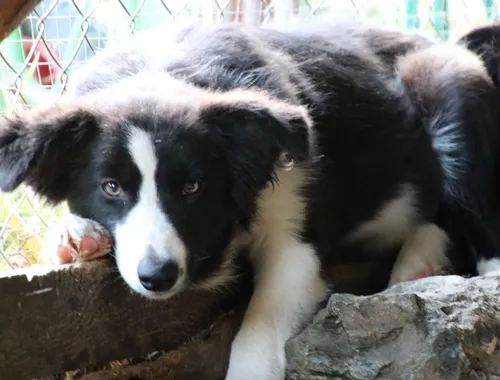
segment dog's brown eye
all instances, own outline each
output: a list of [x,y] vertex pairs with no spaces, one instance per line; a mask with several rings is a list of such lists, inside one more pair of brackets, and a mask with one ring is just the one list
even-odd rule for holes
[[120,195],[122,191],[122,189],[119,183],[115,181],[106,181],[102,186],[104,192],[108,195],[112,197],[116,197]]
[[193,195],[197,193],[200,189],[200,183],[197,181],[191,181],[193,182],[188,182],[184,184],[184,186],[182,190],[182,195]]

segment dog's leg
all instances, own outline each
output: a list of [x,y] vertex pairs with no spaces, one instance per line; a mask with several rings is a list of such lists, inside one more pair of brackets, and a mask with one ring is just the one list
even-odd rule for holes
[[389,286],[402,282],[409,281],[440,274],[449,263],[446,252],[449,241],[447,234],[435,224],[430,223],[421,225],[414,230],[405,240],[399,254],[393,267],[389,282]]
[[69,213],[49,228],[45,236],[41,251],[41,255],[47,257],[53,264],[66,264],[75,261],[86,261],[96,259],[109,253],[112,248],[112,239],[108,231],[97,222]]
[[312,315],[318,304],[327,295],[327,286],[320,276],[320,262],[313,248],[288,236],[283,239],[275,239],[271,242],[254,257],[255,277],[254,293],[247,310],[241,327],[232,344],[231,355],[226,380],[283,380],[285,375],[285,343]]

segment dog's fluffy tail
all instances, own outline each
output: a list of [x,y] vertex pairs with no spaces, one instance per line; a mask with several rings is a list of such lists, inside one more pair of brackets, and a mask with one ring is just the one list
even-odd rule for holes
[[410,53],[399,60],[397,64],[398,73],[415,101],[425,123],[435,151],[439,157],[443,174],[444,195],[459,202],[468,203],[475,201],[483,183],[477,180],[483,177],[484,162],[491,162],[496,146],[491,142],[497,138],[496,88],[492,85],[481,61],[473,52],[451,43],[443,43]]
[[500,87],[500,23],[493,24],[474,29],[463,36],[459,39],[458,43],[479,56],[483,61],[488,72],[488,73],[497,87]]
[[489,105],[490,111],[492,107],[496,112],[496,138],[491,132],[489,136],[494,146],[495,164],[494,174],[495,180],[495,198],[497,203],[495,207],[500,207],[500,113],[500,23],[492,23],[492,24],[473,29],[459,39],[457,43],[479,57],[487,71],[488,74],[496,87],[495,96],[495,104]]
[[[467,246],[471,248],[457,254],[463,261],[464,273],[474,273],[475,259],[470,252],[477,252],[481,255],[492,255],[500,252],[491,227],[491,209],[495,177],[495,169],[499,128],[497,89],[492,83],[482,61],[475,52],[453,43],[439,43],[428,48],[415,51],[401,58],[397,65],[398,72],[420,111],[435,152],[439,159],[442,171],[443,199],[437,221],[458,247]],[[452,261],[457,262],[457,257]]]

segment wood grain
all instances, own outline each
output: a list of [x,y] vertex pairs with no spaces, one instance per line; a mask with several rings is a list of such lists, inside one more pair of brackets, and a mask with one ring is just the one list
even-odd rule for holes
[[229,293],[217,293],[187,291],[168,302],[150,301],[131,293],[114,270],[106,265],[106,260],[69,266],[46,273],[33,273],[34,267],[28,271],[19,271],[8,277],[0,278],[0,380],[16,380],[49,375],[86,366],[90,364],[105,364],[116,359],[137,356],[161,349],[166,350],[176,348],[210,325],[223,312],[246,300],[250,290],[242,286]]
[[[0,380],[14,380],[46,376],[91,365],[104,365],[113,360],[144,355],[157,350],[175,350],[201,333],[206,334],[213,322],[221,315],[236,307],[245,305],[251,292],[250,272],[245,274],[239,284],[231,291],[220,293],[186,291],[168,302],[150,301],[132,293],[125,285],[114,268],[108,265],[106,259],[95,262],[69,265],[57,268],[45,267],[35,267],[9,272],[0,281]],[[385,285],[389,266],[382,261],[333,265],[325,273],[337,291],[359,294],[368,294],[378,290]],[[192,360],[193,370],[203,373],[209,370],[220,371],[228,352],[234,326],[239,324],[236,318],[220,328],[217,349],[204,350],[207,360]],[[195,355],[199,348],[195,348],[189,355]],[[219,365],[218,370],[209,367]]]
[[209,329],[177,349],[168,352],[158,357],[154,360],[145,362],[132,366],[99,371],[83,376],[80,380],[184,380],[223,380],[228,364],[231,343],[239,328],[244,312],[244,308],[240,307],[221,316]]

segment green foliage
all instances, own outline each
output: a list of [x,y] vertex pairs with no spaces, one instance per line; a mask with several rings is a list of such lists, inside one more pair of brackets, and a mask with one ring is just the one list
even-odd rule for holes
[[60,216],[65,209],[65,205],[54,208],[46,205],[27,188],[23,188],[10,194],[0,193],[0,271],[28,265],[35,263],[43,263],[45,259],[38,256],[46,227],[54,217]]

